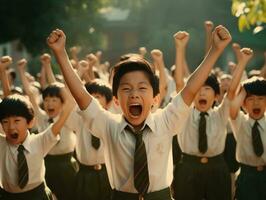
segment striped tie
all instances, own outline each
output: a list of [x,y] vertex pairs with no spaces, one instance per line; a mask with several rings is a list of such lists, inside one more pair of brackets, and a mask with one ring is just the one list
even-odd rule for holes
[[255,153],[259,158],[263,153],[264,151],[262,141],[260,134],[260,132],[258,128],[259,124],[256,120],[252,128],[252,140],[253,148]]
[[200,152],[204,154],[207,150],[208,146],[207,140],[206,127],[206,120],[205,115],[209,115],[208,114],[207,112],[202,112],[200,113],[199,128],[199,140],[198,147]]
[[18,152],[17,158],[18,162],[18,184],[21,189],[23,189],[26,185],[28,181],[28,167],[25,155],[24,156],[24,151],[25,149],[23,145],[19,145],[18,150],[17,148]]
[[147,192],[149,185],[149,178],[148,167],[146,151],[144,142],[142,138],[143,133],[141,132],[137,132],[133,134],[135,136],[136,140],[134,158],[134,185],[139,194],[143,195]]

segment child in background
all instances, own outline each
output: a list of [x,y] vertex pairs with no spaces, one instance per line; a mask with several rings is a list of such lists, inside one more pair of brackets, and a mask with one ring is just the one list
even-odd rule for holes
[[[233,102],[230,111],[230,115],[233,132],[237,142],[236,155],[237,160],[240,164],[240,173],[236,182],[236,200],[262,200],[266,199],[266,155],[265,151],[266,147],[266,118],[265,114],[266,106],[266,80],[261,77],[254,77],[245,81],[242,85],[243,86],[239,94]],[[247,114],[240,110],[241,105]]]

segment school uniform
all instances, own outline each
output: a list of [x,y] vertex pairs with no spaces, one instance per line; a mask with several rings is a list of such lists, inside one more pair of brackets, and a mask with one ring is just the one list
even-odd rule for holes
[[175,199],[182,200],[184,199],[189,200],[207,199],[208,200],[231,200],[231,183],[230,174],[227,166],[224,160],[223,153],[225,145],[226,133],[226,125],[228,121],[229,113],[229,100],[225,98],[220,106],[209,109],[205,114],[206,124],[207,146],[204,153],[199,148],[199,123],[201,113],[195,108],[191,111],[184,128],[178,135],[178,140],[182,153],[181,159],[174,172],[175,180],[173,184],[174,188],[174,193]]
[[[76,147],[76,157],[79,163],[79,170],[76,175],[75,194],[75,200],[110,200],[111,196],[111,187],[109,182],[105,165],[104,152],[104,145],[102,141],[94,136],[92,136],[90,132],[86,126],[86,122],[79,116],[80,122],[80,129],[76,131],[77,142]],[[94,142],[92,141],[97,140]]]
[[19,175],[18,168],[19,170],[18,152],[21,145],[12,145],[7,142],[5,136],[0,136],[0,147],[1,151],[0,158],[0,184],[2,188],[0,190],[0,199],[7,200],[48,200],[52,199],[51,193],[45,184],[45,171],[44,158],[49,151],[59,140],[59,136],[55,136],[51,131],[50,126],[47,130],[37,135],[28,133],[26,138],[22,145],[24,149],[25,163],[27,163],[27,175],[28,179],[25,183],[23,187],[20,186],[19,181]]
[[236,119],[231,121],[233,132],[237,142],[236,152],[236,156],[237,160],[240,164],[240,173],[237,179],[236,186],[236,198],[239,200],[262,200],[266,199],[266,151],[266,115],[258,121],[258,127],[264,151],[261,156],[256,156],[252,142],[252,127],[254,126],[255,120],[251,118],[247,115],[240,111]]
[[87,108],[81,112],[82,114],[88,124],[88,127],[94,135],[100,138],[103,142],[105,146],[104,152],[106,167],[108,174],[110,183],[113,190],[113,199],[116,200],[125,199],[129,200],[142,199],[149,200],[153,199],[160,200],[170,200],[171,198],[169,187],[172,181],[173,176],[172,143],[173,133],[176,133],[180,131],[188,115],[189,108],[184,102],[181,95],[179,93],[165,109],[160,109],[153,113],[150,113],[144,123],[144,125],[141,130],[143,132],[142,137],[146,150],[145,154],[147,163],[146,167],[148,170],[148,174],[145,178],[149,180],[149,182],[146,193],[142,195],[136,190],[136,177],[134,180],[134,164],[135,160],[134,155],[137,140],[135,137],[137,133],[132,133],[132,126],[126,121],[122,115],[116,115],[104,110],[94,98]]
[[[73,190],[75,183],[75,178],[77,170],[76,161],[73,157],[73,153],[75,148],[76,141],[76,137],[74,131],[79,125],[76,119],[78,115],[73,111],[68,118],[64,125],[60,131],[60,140],[49,152],[45,159],[46,173],[45,178],[48,186],[56,196],[58,200],[69,200],[73,199]],[[45,129],[51,123],[58,120],[59,116],[55,117],[51,121],[46,114],[47,113],[37,112],[37,124],[38,130]]]

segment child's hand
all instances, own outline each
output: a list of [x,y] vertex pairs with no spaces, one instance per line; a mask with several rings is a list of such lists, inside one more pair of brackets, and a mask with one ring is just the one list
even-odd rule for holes
[[7,67],[11,64],[12,64],[12,58],[9,56],[3,56],[2,58],[1,56],[0,63],[0,69],[1,71],[6,70]]
[[175,44],[178,49],[178,47],[185,48],[189,40],[189,33],[188,33],[184,31],[178,31],[178,32],[174,34]]
[[155,49],[151,51],[151,56],[154,61],[154,62],[159,63],[157,62],[162,62],[163,60],[163,54],[159,49]]
[[92,53],[91,53],[87,55],[86,58],[90,66],[94,66],[95,64],[98,60],[98,58]]
[[240,56],[241,56],[239,61],[242,61],[246,63],[253,57],[253,50],[249,48],[242,48],[240,51]]
[[232,49],[235,54],[237,60],[238,62],[241,56],[240,53],[241,47],[238,43],[233,43],[232,45]]
[[24,59],[19,60],[17,63],[17,67],[20,69],[25,70],[25,67],[27,63],[27,60],[23,58]]
[[41,55],[40,60],[43,66],[44,65],[49,65],[51,62],[51,56],[47,53],[43,53],[45,54]]
[[65,45],[66,37],[63,31],[58,29],[57,29],[53,31],[52,31],[48,37],[47,39],[47,43],[50,48],[54,51],[56,51],[54,52],[60,51],[65,49]]
[[229,61],[228,64],[230,74],[232,75],[236,67],[236,63],[235,63],[231,61]]
[[83,60],[81,60],[78,65],[78,69],[77,69],[79,74],[82,76],[83,74],[89,70],[89,63],[87,61]]
[[146,47],[140,47],[139,50],[139,54],[144,57],[145,56],[147,52]]
[[79,46],[74,46],[70,48],[70,53],[76,55],[81,51],[81,47]]
[[214,48],[217,50],[223,51],[226,46],[231,42],[232,38],[229,32],[226,28],[221,25],[220,25],[216,27],[212,34],[213,34],[213,41],[212,43]]
[[204,25],[206,32],[211,32],[213,29],[214,25],[212,21],[206,21],[205,20]]

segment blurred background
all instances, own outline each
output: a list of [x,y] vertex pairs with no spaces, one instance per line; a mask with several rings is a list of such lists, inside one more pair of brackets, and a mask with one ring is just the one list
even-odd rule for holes
[[[204,21],[211,20],[215,26],[221,24],[229,29],[233,37],[233,42],[237,42],[243,47],[250,47],[255,51],[255,55],[248,67],[248,71],[252,69],[259,69],[263,64],[264,60],[263,53],[266,49],[266,31],[265,27],[266,17],[266,0],[144,0],[33,0],[0,0],[0,56],[9,55],[13,57],[14,63],[23,56],[29,60],[29,70],[33,75],[40,71],[40,65],[39,56],[45,52],[49,52],[46,42],[46,38],[53,29],[58,28],[63,29],[67,36],[67,49],[74,45],[81,46],[80,58],[89,53],[94,53],[100,49],[103,53],[102,61],[110,61],[112,66],[118,60],[120,55],[125,53],[138,52],[139,47],[145,46],[149,52],[153,49],[157,48],[163,51],[166,64],[169,69],[174,64],[174,47],[173,34],[180,30],[184,30],[190,33],[190,39],[187,51],[187,58],[191,71],[203,60],[205,42]],[[228,61],[236,61],[230,45],[216,64],[226,70]],[[55,61],[53,70],[58,71]]]

